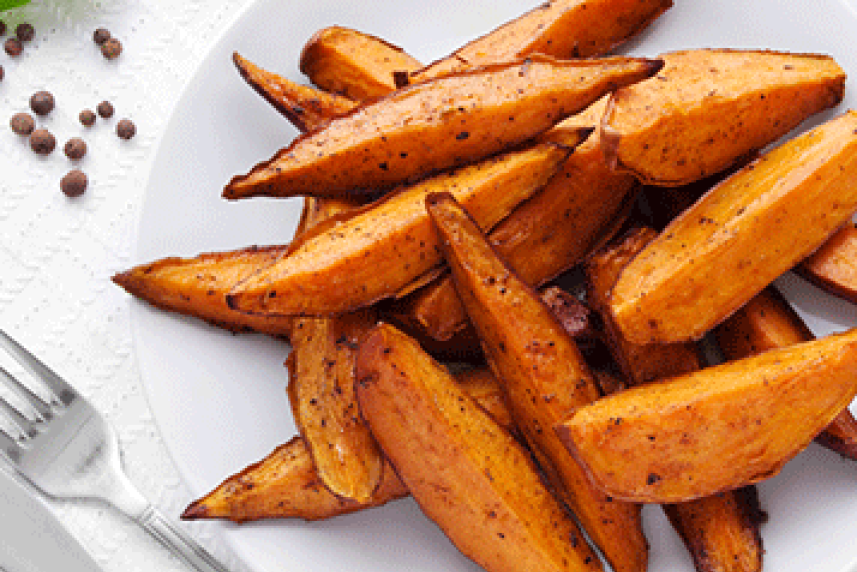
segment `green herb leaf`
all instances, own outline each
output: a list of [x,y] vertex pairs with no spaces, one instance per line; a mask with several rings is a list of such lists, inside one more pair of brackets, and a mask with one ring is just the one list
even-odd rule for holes
[[22,6],[28,3],[31,0],[0,0],[0,12],[14,8]]

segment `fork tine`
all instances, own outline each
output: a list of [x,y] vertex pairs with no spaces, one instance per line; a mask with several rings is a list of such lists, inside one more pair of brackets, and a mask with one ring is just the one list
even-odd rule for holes
[[8,459],[14,463],[18,462],[22,448],[18,441],[9,436],[4,430],[0,429],[0,453],[3,453]]
[[14,407],[5,399],[0,396],[0,411],[4,412],[9,417],[11,421],[16,427],[20,431],[21,435],[29,438],[35,436],[38,432],[34,423]]
[[0,365],[0,380],[13,390],[31,406],[36,412],[39,418],[44,421],[49,420],[52,416],[50,406],[28,388],[21,383],[4,368]]
[[0,344],[14,359],[48,387],[53,393],[55,398],[64,405],[68,405],[77,398],[77,392],[67,383],[31,353],[25,349],[0,328]]

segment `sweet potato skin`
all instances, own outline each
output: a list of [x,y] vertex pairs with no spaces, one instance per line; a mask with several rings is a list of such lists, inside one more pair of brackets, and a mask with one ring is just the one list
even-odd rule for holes
[[300,70],[309,77],[313,84],[329,92],[342,95],[354,101],[361,101],[382,96],[396,89],[393,71],[407,74],[421,68],[422,64],[399,47],[374,36],[340,26],[332,26],[317,31],[305,45],[301,53],[299,63]]
[[[814,336],[800,317],[776,289],[768,287],[757,295],[715,329],[715,338],[726,359],[739,359],[773,349],[785,347],[814,339]],[[816,436],[816,442],[846,457],[857,460],[857,422],[851,412],[846,407],[827,428]]]
[[[523,280],[533,287],[541,286],[581,260],[612,231],[612,222],[619,218],[639,187],[633,175],[611,171],[604,160],[598,133],[594,132],[565,162],[561,169],[540,192],[517,208],[488,235],[492,244]],[[456,294],[451,279],[447,275],[411,295],[404,303],[411,318],[427,335],[440,340],[448,339],[468,325],[467,315]],[[557,128],[596,126],[608,102],[603,98],[581,113],[564,121]]]
[[857,172],[857,112],[847,112],[763,155],[716,186],[675,220],[624,269],[611,293],[610,310],[624,336],[634,343],[674,342],[697,339],[731,314],[781,274],[796,264],[824,242],[857,209],[857,186],[852,184]]
[[334,117],[344,114],[352,110],[357,105],[347,98],[299,84],[272,72],[267,71],[235,52],[233,56],[233,62],[242,78],[261,96],[292,123],[301,132],[311,131],[321,127]]
[[660,68],[661,61],[636,58],[608,58],[600,60],[560,61],[541,56],[533,56],[527,60],[474,69],[412,85],[361,105],[349,114],[330,121],[323,129],[303,135],[268,161],[259,164],[246,174],[234,177],[224,189],[223,196],[232,200],[249,196],[340,195],[350,193],[373,192],[416,180],[436,172],[476,161],[522,143],[586,107],[610,91],[651,76]]
[[577,410],[569,419],[556,427],[565,444],[586,467],[592,480],[608,494],[628,501],[670,503],[686,501],[751,484],[775,475],[787,461],[799,452],[850,403],[857,391],[857,379],[853,374],[857,365],[857,329],[846,333],[775,350],[612,395]]
[[[470,208],[481,225],[490,228],[509,214],[514,207],[540,189],[561,166],[572,148],[551,143],[542,143],[523,150],[492,158],[483,162],[429,179],[384,198],[348,219],[302,242],[268,271],[258,273],[234,289],[227,299],[231,307],[247,312],[292,315],[330,315],[353,310],[392,295],[424,273],[441,264],[442,259],[437,249],[437,238],[424,207],[424,198],[429,192],[449,189]],[[569,134],[569,143],[579,142],[585,133],[577,131]]]
[[252,331],[288,338],[291,332],[293,322],[292,318],[253,316],[231,310],[226,303],[226,294],[237,284],[251,275],[259,269],[272,264],[288,250],[288,246],[272,246],[268,247],[252,247],[231,251],[201,254],[192,258],[169,257],[140,265],[113,275],[112,281],[134,296],[162,309],[201,319],[212,324],[235,332]]
[[536,53],[540,53],[562,59],[600,56],[607,53],[645,28],[672,5],[672,0],[550,0],[462,47],[446,57],[413,74],[414,80],[432,77],[471,67],[518,59]]
[[857,228],[852,222],[841,228],[817,250],[804,260],[796,267],[796,271],[803,277],[824,290],[851,302],[857,303]]
[[686,184],[724,170],[742,156],[765,147],[787,133],[809,116],[840,103],[843,94],[845,73],[831,57],[812,54],[794,54],[760,51],[698,49],[663,54],[665,65],[656,78],[616,91],[602,122],[603,139],[608,163],[632,171],[643,182],[655,185],[674,186]]
[[600,563],[569,516],[542,483],[528,453],[507,433],[470,400],[441,366],[432,360],[411,340],[390,326],[382,324],[372,331],[361,344],[357,360],[358,396],[361,408],[382,448],[424,513],[437,523],[462,552],[490,572],[601,570]]
[[646,569],[648,546],[642,533],[639,506],[610,499],[592,486],[582,468],[568,453],[554,432],[546,429],[553,426],[575,408],[593,401],[600,396],[597,385],[575,343],[537,293],[523,282],[498,256],[475,224],[449,194],[432,194],[427,199],[427,208],[442,238],[443,251],[460,297],[480,337],[490,366],[501,383],[514,419],[555,491],[569,507],[616,572],[642,571]]

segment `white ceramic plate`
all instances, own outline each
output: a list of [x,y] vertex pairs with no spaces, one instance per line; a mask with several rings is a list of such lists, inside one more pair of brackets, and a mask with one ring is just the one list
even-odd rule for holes
[[[288,143],[296,131],[238,78],[230,60],[234,49],[258,64],[303,82],[296,65],[303,42],[318,28],[337,23],[373,33],[402,46],[424,61],[430,61],[536,4],[506,0],[363,0],[259,0],[237,19],[209,54],[181,97],[154,160],[139,230],[137,258],[140,263],[162,257],[289,241],[299,212],[300,201],[254,199],[228,203],[219,197],[224,183]],[[284,391],[287,379],[282,363],[288,348],[259,335],[236,336],[135,303],[133,310],[138,357],[151,407],[175,462],[193,494],[200,497],[232,473],[261,458],[295,433]],[[477,570],[424,518],[410,499],[320,523],[290,521],[221,526],[223,538],[253,571],[352,571],[356,572]],[[853,34],[857,29],[857,8],[843,0],[729,0],[680,2],[627,51],[646,56],[686,47],[743,47],[831,53],[852,76],[857,76]],[[813,445],[785,468],[782,474],[761,485],[761,499],[771,518],[763,528],[767,572],[844,571],[857,556],[857,466]],[[822,294],[797,279],[787,277],[778,281],[818,334],[857,325],[855,308]],[[651,572],[691,571],[693,567],[678,539],[657,508],[647,508],[644,515],[651,546]],[[853,83],[840,110],[855,105]]]

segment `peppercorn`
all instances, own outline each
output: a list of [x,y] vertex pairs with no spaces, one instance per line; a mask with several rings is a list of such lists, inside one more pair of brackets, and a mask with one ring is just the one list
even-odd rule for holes
[[23,45],[19,39],[15,38],[8,38],[4,43],[4,49],[8,55],[13,57],[17,56],[21,54],[23,50]]
[[117,58],[121,54],[122,50],[122,45],[120,41],[115,38],[111,37],[106,40],[101,46],[101,50],[102,54],[106,59],[111,60]]
[[105,28],[97,28],[93,34],[93,40],[96,44],[101,45],[111,37],[111,33]]
[[37,129],[30,134],[30,146],[35,153],[42,155],[48,155],[53,151],[56,145],[56,139],[47,129]]
[[99,116],[106,119],[112,117],[114,109],[111,103],[107,101],[103,101],[97,105],[96,110]]
[[33,131],[35,127],[35,123],[33,117],[27,113],[17,113],[10,119],[10,125],[13,132],[19,135],[30,135]]
[[134,123],[129,119],[123,119],[118,122],[117,127],[117,135],[121,138],[125,140],[129,140],[134,136],[136,132],[136,128]]
[[83,194],[87,188],[88,180],[86,175],[80,169],[73,169],[61,179],[60,186],[62,191],[66,196],[74,198]]
[[95,123],[96,119],[96,115],[91,109],[85,109],[80,112],[79,116],[79,120],[84,126],[89,127]]
[[2,66],[0,66],[0,81],[2,81],[4,77],[4,70]]
[[35,33],[35,29],[31,24],[27,23],[20,23],[16,28],[16,34],[17,38],[22,42],[27,42],[31,41],[34,37]]
[[5,35],[7,27],[5,22],[1,20],[0,21],[0,36]]
[[34,113],[41,116],[47,115],[54,109],[55,103],[54,97],[50,92],[42,90],[33,94],[30,99],[30,106]]
[[76,137],[75,138],[69,139],[64,146],[64,154],[71,160],[79,160],[86,154],[87,146],[83,139]]

